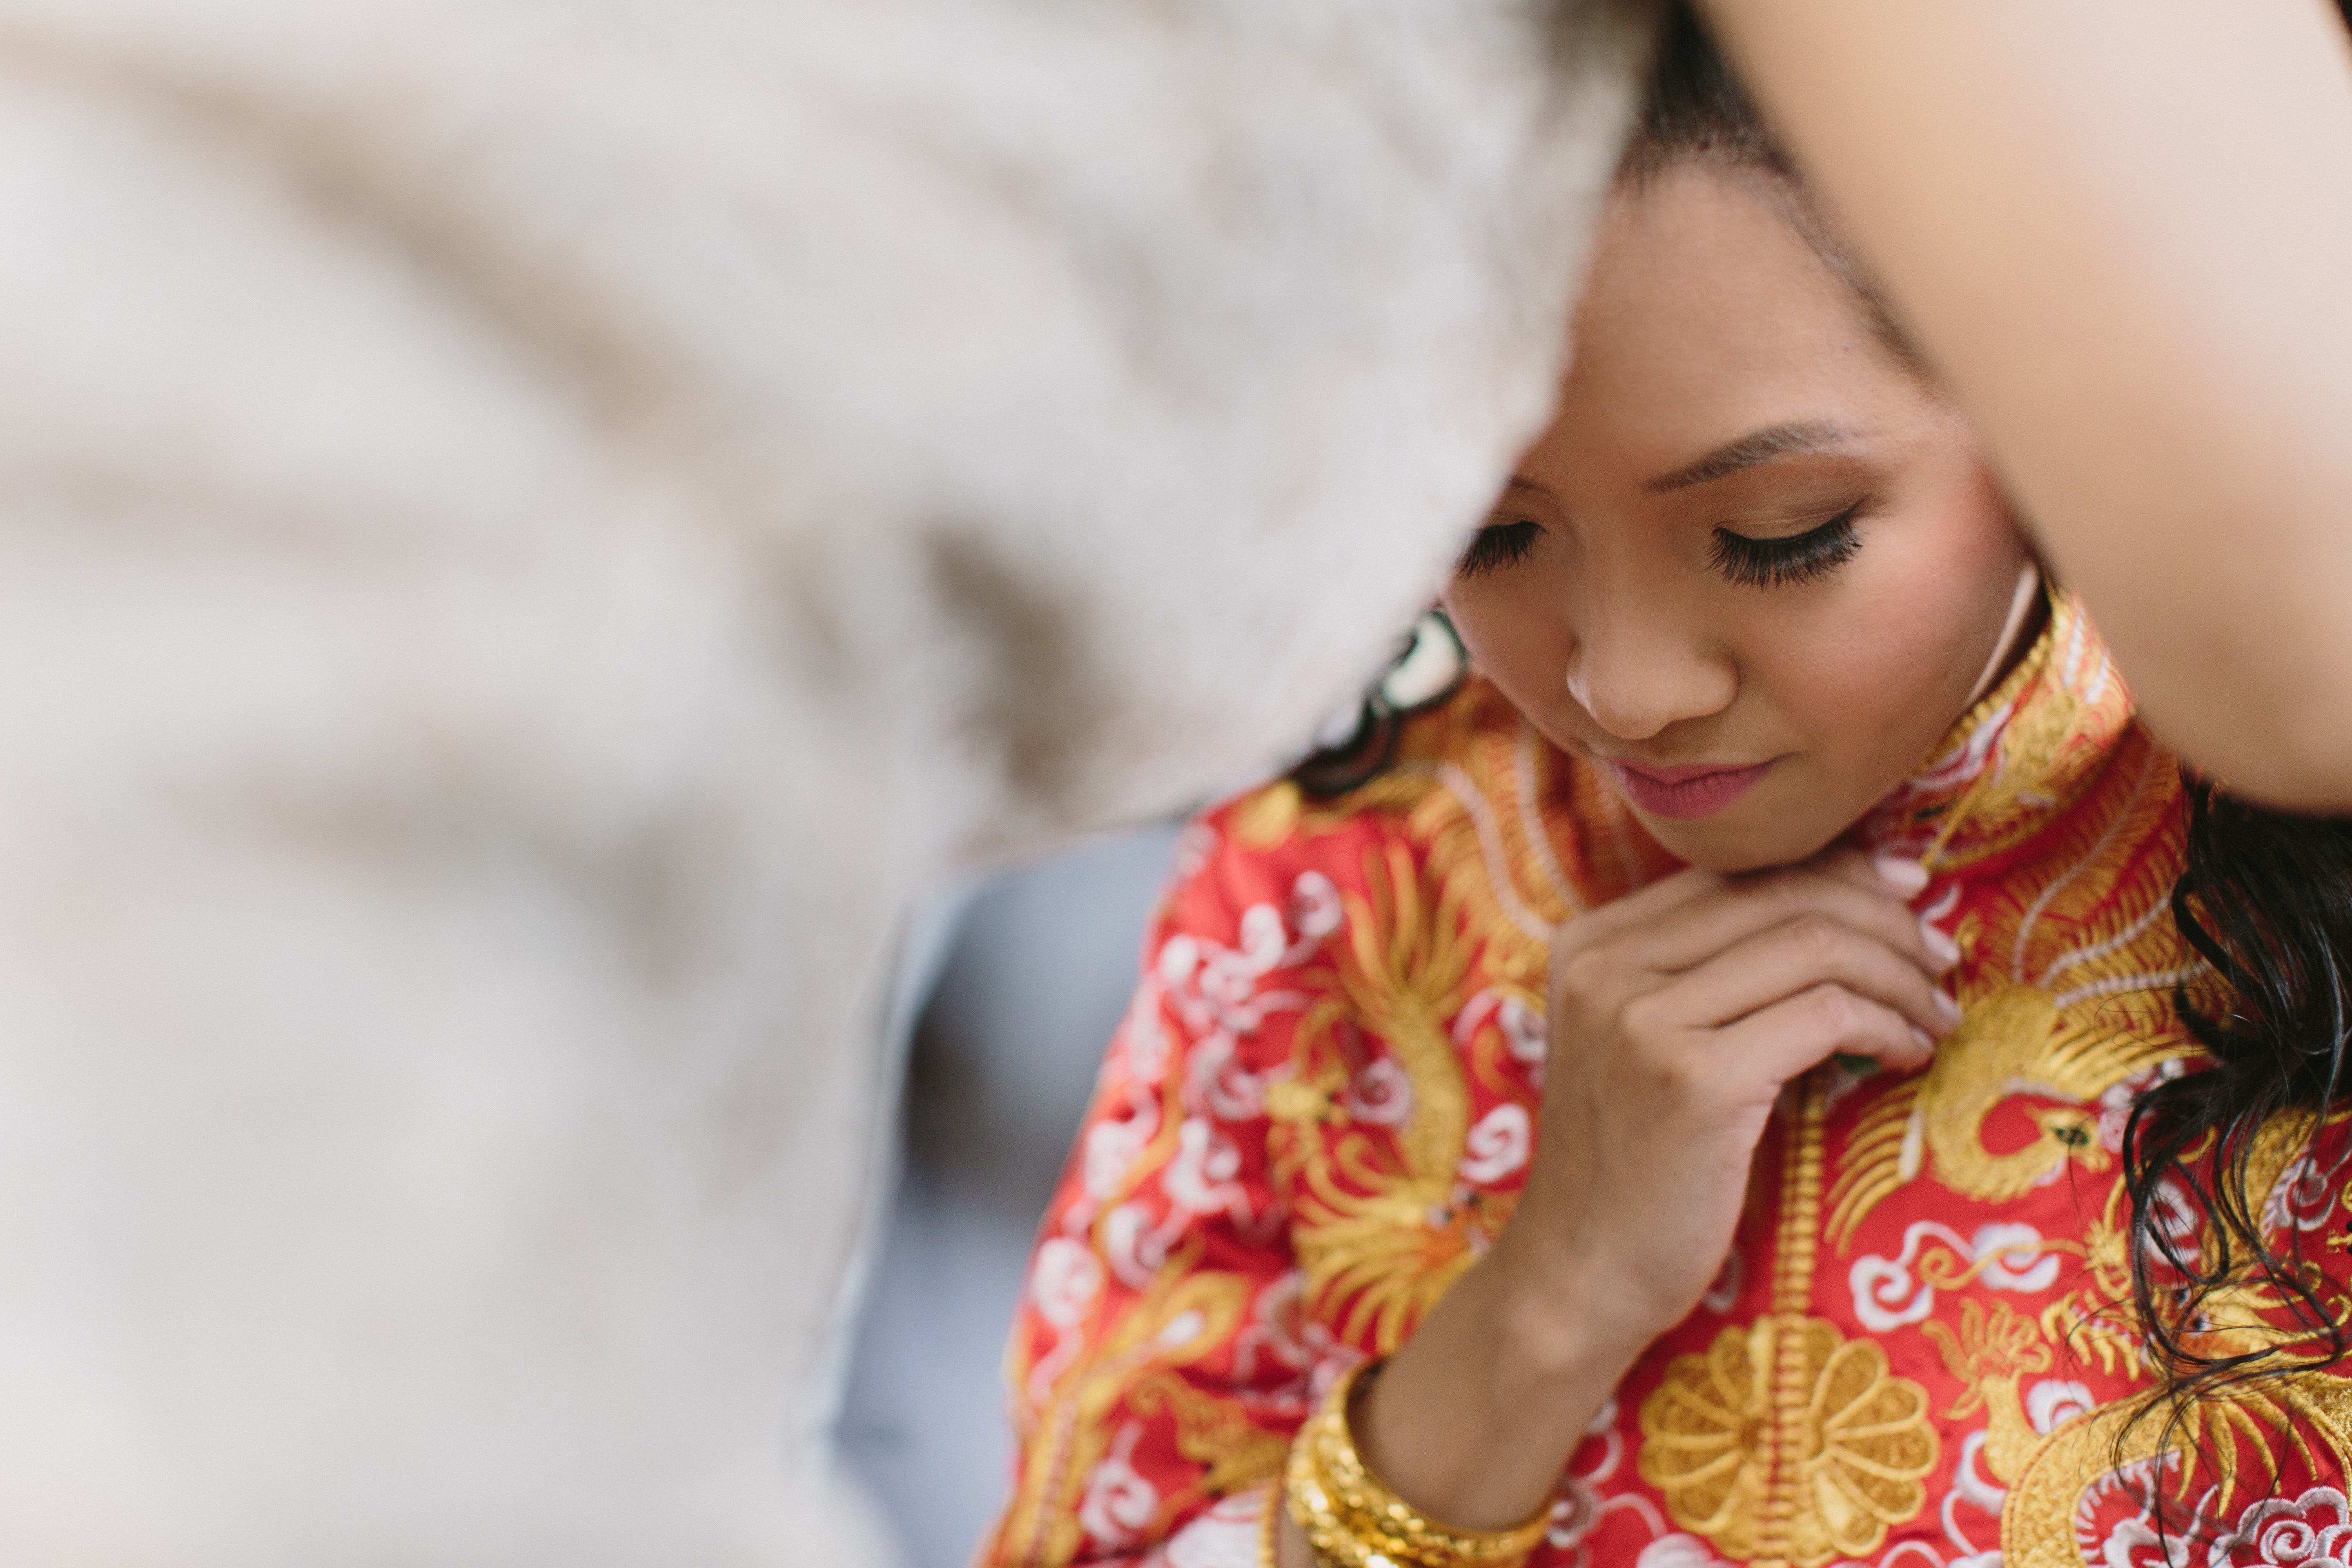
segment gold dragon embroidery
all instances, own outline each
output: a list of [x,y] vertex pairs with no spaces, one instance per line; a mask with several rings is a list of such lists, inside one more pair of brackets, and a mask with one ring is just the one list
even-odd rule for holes
[[1112,1445],[1111,1415],[1123,1405],[1229,1340],[1247,1310],[1251,1283],[1245,1276],[1196,1268],[1197,1257],[1189,1253],[1171,1258],[1141,1298],[1134,1301],[1090,1353],[1060,1380],[1036,1432],[1025,1447],[1021,1475],[995,1550],[999,1560],[1032,1567],[1072,1561],[1083,1534],[1075,1505],[1088,1475]]
[[[1473,952],[1457,889],[1441,889],[1432,909],[1407,846],[1393,842],[1366,858],[1367,898],[1348,898],[1346,938],[1339,953],[1339,991],[1303,1019],[1293,1056],[1298,1070],[1268,1096],[1268,1112],[1277,1124],[1277,1159],[1299,1172],[1293,1238],[1313,1311],[1349,1339],[1368,1339],[1383,1352],[1394,1347],[1475,1258],[1473,1236],[1484,1242],[1482,1218],[1454,1202],[1457,1167],[1468,1131],[1469,1090],[1446,1024],[1467,1000]],[[1360,1028],[1396,1060],[1410,1097],[1402,1122],[1389,1133],[1356,1125],[1343,1106],[1351,1076],[1349,1035]]]
[[[2083,1540],[2079,1526],[2084,1502],[2102,1488],[2160,1489],[2172,1512],[2171,1528],[2195,1535],[2234,1518],[2251,1502],[2269,1496],[2290,1462],[2310,1475],[2343,1477],[2352,1466],[2352,1381],[2324,1373],[2310,1373],[2215,1394],[2185,1406],[2175,1422],[2167,1401],[2125,1401],[2058,1426],[2039,1445],[2009,1493],[2000,1525],[2003,1568],[2080,1568],[2100,1543]],[[2205,1561],[2205,1544],[2174,1535],[2175,1561]]]
[[[1380,808],[1403,818],[1404,834],[1366,860],[1366,897],[1349,899],[1337,987],[1301,1019],[1289,1077],[1268,1089],[1278,1171],[1297,1180],[1293,1237],[1313,1312],[1343,1337],[1390,1351],[1474,1260],[1509,1215],[1511,1197],[1471,1189],[1458,1179],[1472,1102],[1464,1053],[1490,1093],[1503,1088],[1495,1038],[1456,1042],[1451,1026],[1478,988],[1527,1006],[1541,996],[1549,931],[1591,897],[1611,897],[1671,864],[1620,812],[1611,817],[1598,784],[1544,744],[1492,689],[1475,680],[1451,704],[1413,722]],[[1388,1132],[1359,1125],[1346,1108],[1353,1041],[1392,1057],[1410,1095],[1409,1114]],[[1600,824],[1606,844],[1588,843],[1580,824]]]
[[[1869,1213],[1890,1194],[1928,1171],[1947,1189],[1975,1201],[2001,1204],[2054,1180],[2071,1165],[2096,1173],[2112,1165],[2097,1132],[2100,1097],[2135,1075],[2196,1053],[2168,1009],[2170,988],[2201,974],[2168,917],[2178,797],[2167,758],[2141,736],[2117,751],[2122,781],[2103,781],[2106,810],[2075,812],[2074,851],[2036,887],[2015,891],[1963,924],[1962,1022],[1925,1074],[1887,1085],[1857,1121],[1831,1193],[1830,1236],[1843,1248]],[[2055,1102],[2028,1107],[2033,1133],[2020,1146],[1996,1152],[1984,1142],[1987,1121],[2000,1104],[2022,1095]]]

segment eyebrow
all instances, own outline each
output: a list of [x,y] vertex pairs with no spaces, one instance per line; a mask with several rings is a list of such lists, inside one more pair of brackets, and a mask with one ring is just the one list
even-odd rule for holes
[[1784,457],[1823,450],[1843,444],[1849,433],[1836,426],[1821,423],[1799,423],[1773,426],[1745,435],[1718,447],[1689,466],[1647,481],[1643,488],[1651,493],[1666,493],[1709,483],[1743,470],[1764,465]]

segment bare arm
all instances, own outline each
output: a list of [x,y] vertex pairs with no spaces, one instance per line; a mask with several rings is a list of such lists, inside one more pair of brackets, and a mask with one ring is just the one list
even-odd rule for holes
[[2342,21],[2325,0],[1708,0],[1708,8],[1743,74],[1887,285],[1904,316],[1974,414],[2054,563],[2090,604],[2152,721],[2196,763],[2257,798],[2309,808],[2352,810],[2352,57]]

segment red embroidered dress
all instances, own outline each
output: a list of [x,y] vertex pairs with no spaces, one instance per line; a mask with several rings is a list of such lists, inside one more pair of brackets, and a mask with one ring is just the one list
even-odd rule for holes
[[[1538,1563],[1698,1568],[1712,1562],[2166,1568],[2149,1500],[2161,1488],[2175,1563],[2352,1563],[2352,1383],[2309,1370],[2204,1406],[2186,1430],[2125,1420],[2150,1384],[2128,1298],[2117,1144],[2133,1092],[2192,1060],[2168,994],[2197,971],[2168,915],[2181,834],[2176,762],[2147,735],[2080,606],[2060,595],[2036,647],[1864,827],[1872,843],[1923,857],[1934,878],[1916,905],[1958,940],[1963,1025],[1923,1073],[1857,1076],[1832,1063],[1790,1087],[1766,1139],[1737,1243],[1704,1303],[1635,1363],[1568,1466]],[[1527,1173],[1541,1076],[1546,942],[1556,924],[1674,868],[1591,772],[1542,742],[1492,688],[1477,680],[1413,723],[1392,771],[1328,808],[1277,783],[1210,811],[1181,841],[1175,881],[1148,935],[1144,973],[1038,1246],[1007,1361],[1022,1451],[1013,1500],[982,1562],[1005,1567],[1098,1561],[1255,1568],[1256,1531],[1292,1434],[1340,1369],[1393,1349],[1501,1229]],[[2320,1267],[2341,1310],[2349,1139],[2341,1118],[2273,1130],[2254,1163],[2263,1221]],[[2216,1342],[2274,1334],[2278,1304],[2244,1291],[2206,1327]]]

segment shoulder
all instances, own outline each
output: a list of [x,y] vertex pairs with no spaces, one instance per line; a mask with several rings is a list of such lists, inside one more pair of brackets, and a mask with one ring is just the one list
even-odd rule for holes
[[1316,795],[1292,776],[1283,776],[1242,791],[1202,810],[1185,829],[1176,847],[1166,910],[1184,924],[1231,925],[1249,910],[1304,897],[1311,900],[1326,888],[1363,890],[1367,866],[1427,837],[1413,826],[1433,798],[1448,795],[1448,775],[1457,773],[1482,736],[1509,726],[1517,716],[1486,682],[1474,678],[1436,708],[1404,721],[1384,743],[1391,753],[1363,782],[1338,795]]
[[1273,858],[1307,857],[1330,838],[1402,837],[1417,811],[1499,742],[1506,743],[1525,727],[1517,713],[1487,681],[1473,674],[1443,700],[1360,742],[1374,752],[1354,771],[1360,781],[1340,791],[1316,790],[1293,773],[1243,792],[1203,813],[1199,824],[1243,853]]
[[1335,796],[1316,797],[1289,777],[1265,784],[1222,802],[1197,817],[1180,847],[1171,907],[1206,918],[1296,896],[1301,885],[1366,894],[1406,873],[1431,886],[1452,885],[1473,923],[1495,926],[1507,942],[1542,942],[1560,921],[1672,869],[1675,864],[1584,765],[1549,744],[1489,682],[1474,674],[1448,700],[1401,724],[1385,764],[1360,784]]

